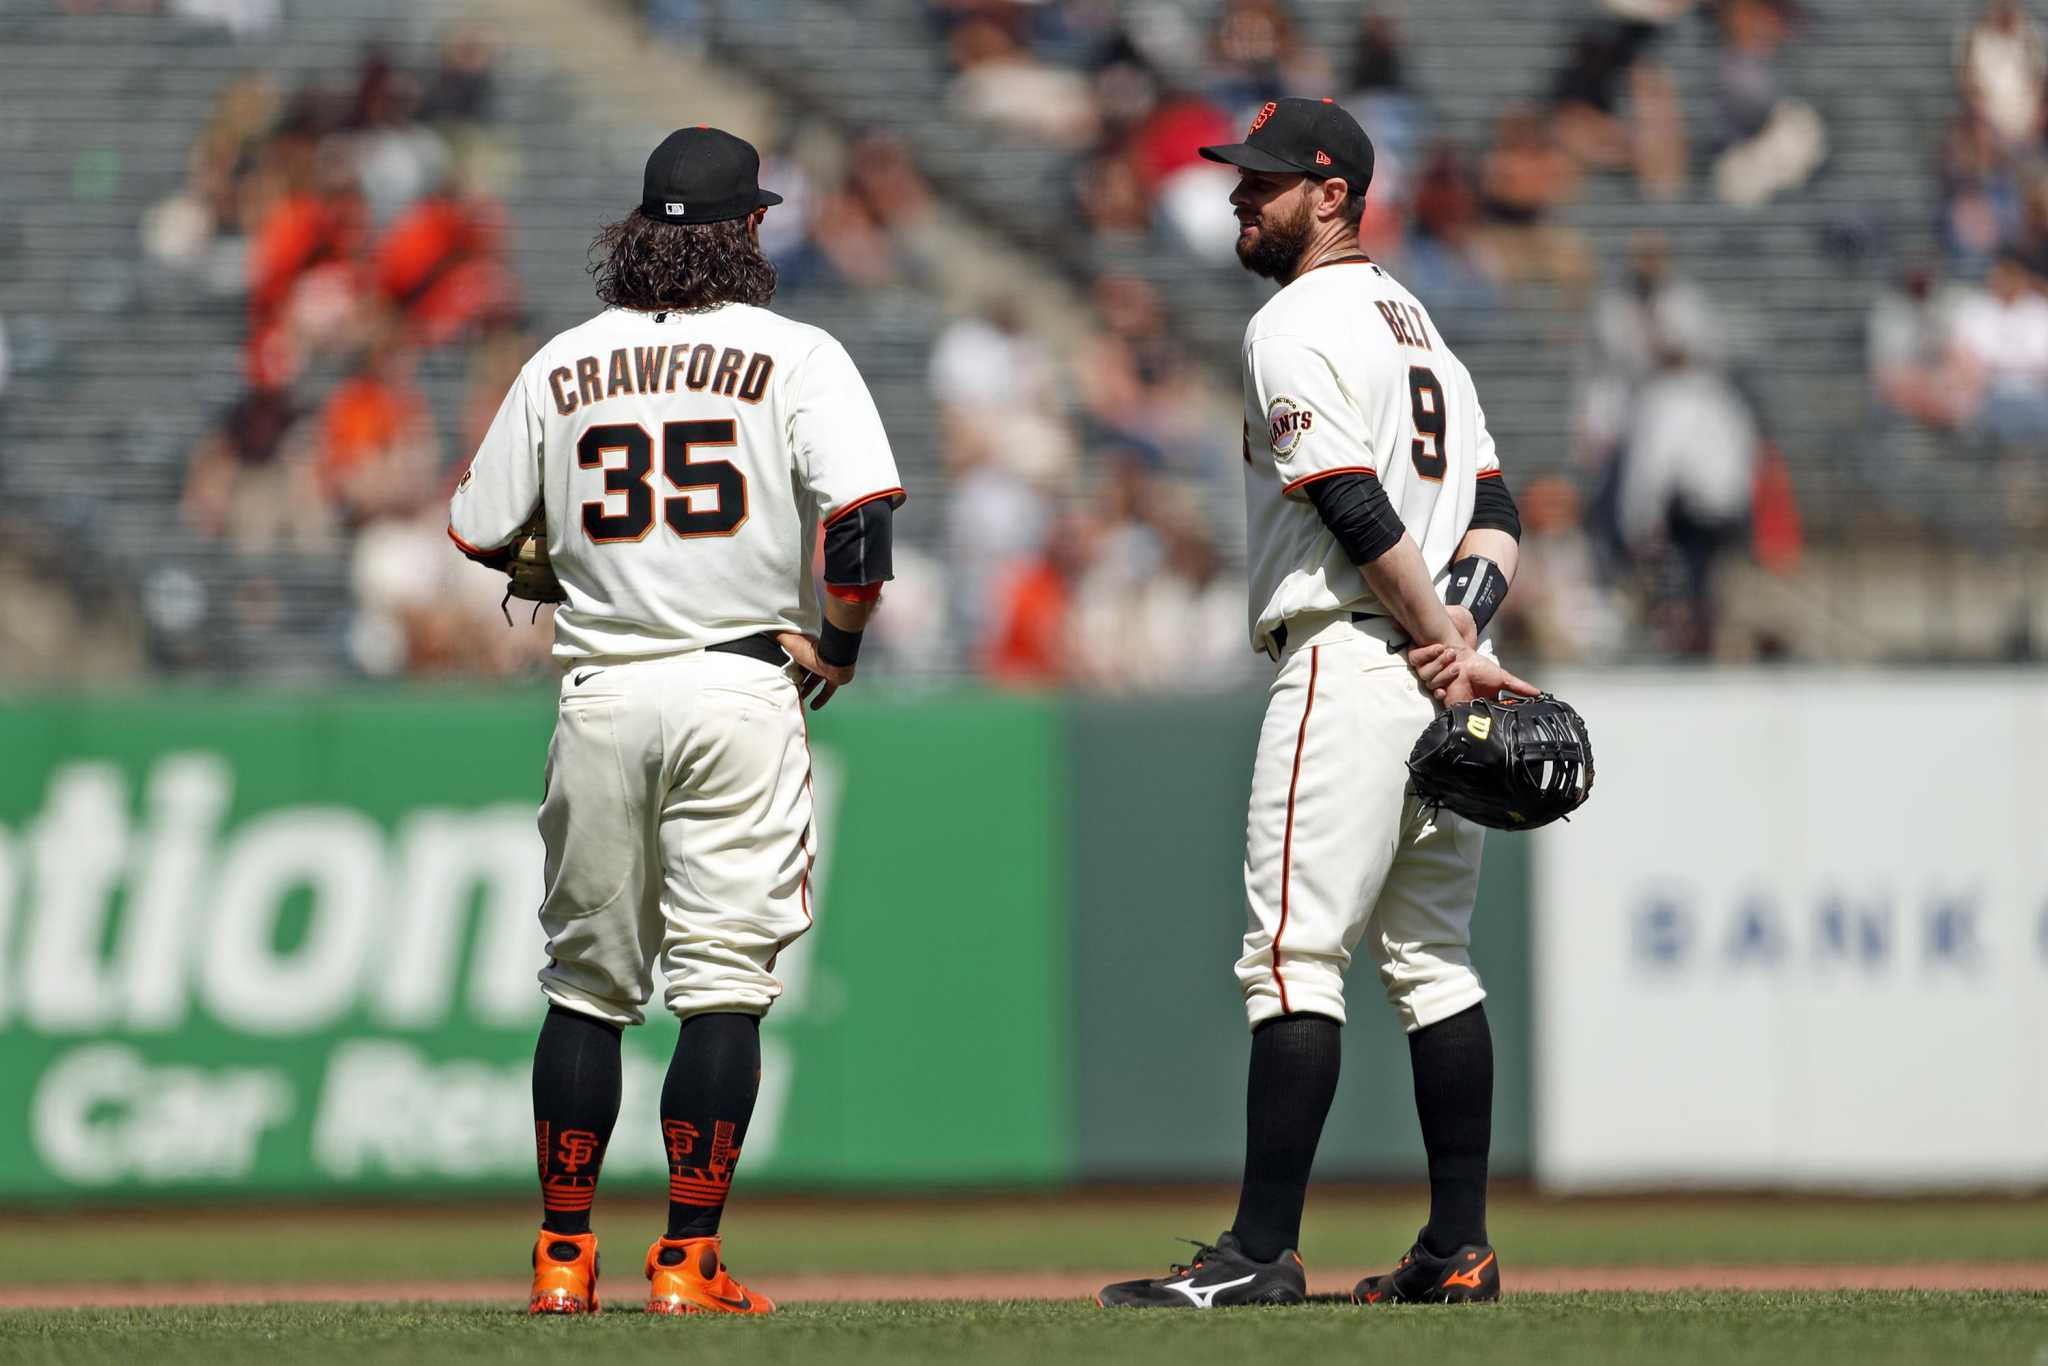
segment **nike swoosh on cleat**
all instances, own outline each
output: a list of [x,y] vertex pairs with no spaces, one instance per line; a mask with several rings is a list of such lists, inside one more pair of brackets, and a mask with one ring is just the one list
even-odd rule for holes
[[1214,1307],[1214,1298],[1223,1290],[1246,1284],[1256,1278],[1255,1273],[1230,1281],[1220,1282],[1207,1286],[1196,1286],[1192,1278],[1181,1283],[1167,1283],[1165,1287],[1183,1295],[1197,1307],[1204,1308]]
[[709,1298],[731,1310],[742,1312],[750,1311],[753,1307],[750,1297],[744,1294],[736,1300],[714,1294],[710,1294]]

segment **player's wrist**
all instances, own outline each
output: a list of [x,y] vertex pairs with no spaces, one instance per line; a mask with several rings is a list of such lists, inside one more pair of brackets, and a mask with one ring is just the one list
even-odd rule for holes
[[835,668],[851,668],[856,664],[864,634],[864,629],[849,629],[839,625],[828,616],[822,625],[817,648],[818,657],[822,662]]

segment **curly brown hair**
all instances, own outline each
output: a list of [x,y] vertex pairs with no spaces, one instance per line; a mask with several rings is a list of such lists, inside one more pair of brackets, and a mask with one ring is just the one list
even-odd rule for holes
[[597,296],[608,305],[643,311],[704,311],[730,302],[763,306],[773,297],[777,270],[762,254],[748,218],[705,224],[674,224],[657,220],[636,209],[625,218],[603,229],[590,244],[588,270],[594,277]]

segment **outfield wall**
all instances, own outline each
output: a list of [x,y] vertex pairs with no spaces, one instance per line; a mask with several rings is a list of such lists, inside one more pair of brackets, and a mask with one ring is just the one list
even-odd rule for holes
[[[541,872],[533,818],[552,706],[545,693],[362,693],[37,702],[0,710],[0,1196],[233,1190],[270,1193],[525,1188],[532,1163],[526,1061],[543,1006],[532,978],[544,955],[533,913]],[[1258,700],[1115,704],[987,697],[889,700],[852,693],[815,718],[813,735],[824,844],[812,887],[818,928],[782,960],[790,991],[764,1031],[764,1092],[747,1148],[748,1179],[767,1185],[1050,1184],[1091,1177],[1230,1178],[1240,1161],[1245,1033],[1231,970],[1242,918],[1239,861]],[[1329,1174],[1394,1175],[1420,1171],[1404,1048],[1369,978],[1347,1041],[1347,1072],[1322,1166]],[[1491,862],[1484,915],[1503,1044],[1501,1160],[1508,1171],[1528,1165],[1524,863],[1510,846]],[[662,1173],[652,1109],[674,1028],[660,1018],[628,1036],[625,1113],[606,1168],[613,1177]]]
[[[1595,801],[1568,826],[1490,840],[1474,942],[1499,1049],[1495,1169],[1567,1190],[1671,1185],[2048,1185],[2048,842],[2038,775],[2048,768],[2048,701],[2033,675],[1986,679],[1737,674],[1554,678],[1589,716],[1601,770]],[[531,1179],[526,1060],[540,1014],[536,806],[552,699],[540,693],[357,693],[15,703],[0,718],[0,1196],[522,1190]],[[835,1187],[1232,1179],[1240,1162],[1245,1037],[1235,985],[1243,814],[1260,700],[890,698],[852,692],[814,720],[823,845],[812,888],[818,928],[782,960],[790,991],[765,1028],[764,1092],[746,1155],[750,1182]],[[1421,1169],[1404,1046],[1369,971],[1355,973],[1344,1077],[1318,1166],[1321,1176],[1415,1176]],[[660,1018],[629,1036],[625,1113],[607,1172],[654,1181],[663,1171],[652,1112],[673,1029]],[[1945,748],[1925,740],[1937,723],[1960,734]]]

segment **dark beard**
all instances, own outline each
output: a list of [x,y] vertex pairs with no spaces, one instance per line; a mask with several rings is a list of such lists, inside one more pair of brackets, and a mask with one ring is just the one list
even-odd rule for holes
[[1262,222],[1254,241],[1248,248],[1241,237],[1237,249],[1241,265],[1254,274],[1283,283],[1292,277],[1308,243],[1311,227],[1310,215],[1305,207],[1291,222]]

